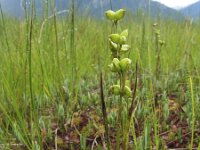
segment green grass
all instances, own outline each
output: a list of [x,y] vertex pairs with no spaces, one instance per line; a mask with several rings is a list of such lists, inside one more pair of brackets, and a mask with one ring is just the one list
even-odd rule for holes
[[[63,131],[66,127],[65,125],[72,117],[73,113],[80,112],[93,107],[98,116],[102,119],[99,82],[100,78],[100,72],[103,71],[105,99],[107,107],[109,113],[108,118],[109,126],[115,128],[115,115],[111,117],[110,112],[117,106],[117,98],[109,95],[107,90],[113,81],[113,76],[110,72],[107,66],[111,61],[110,52],[108,47],[107,36],[111,31],[111,23],[108,21],[95,19],[87,17],[79,17],[75,15],[75,23],[72,27],[72,21],[69,15],[59,18],[55,15],[53,18],[47,19],[42,30],[43,19],[36,18],[24,20],[19,20],[7,17],[2,14],[0,18],[0,145],[0,149],[14,149],[21,144],[28,149],[43,149],[46,141],[57,141],[48,145],[53,145],[62,146],[52,133],[51,125],[56,122]],[[199,99],[200,75],[199,77],[200,63],[199,59],[200,53],[200,24],[187,21],[177,22],[170,20],[151,20],[140,16],[132,17],[128,15],[124,21],[120,22],[119,29],[124,29],[125,27],[129,29],[129,41],[131,48],[130,57],[135,65],[137,60],[139,65],[138,88],[136,98],[137,100],[135,114],[131,120],[131,126],[130,135],[133,137],[130,144],[133,149],[164,149],[164,143],[161,134],[165,131],[171,132],[171,122],[167,122],[169,114],[169,96],[175,93],[176,97],[174,103],[179,105],[184,112],[178,111],[179,119],[186,118],[188,125],[188,132],[191,131],[192,137],[189,141],[188,149],[192,145],[198,147],[192,141],[199,143],[200,139],[194,136],[194,132],[200,128],[200,118]],[[152,26],[153,22],[158,22],[159,28],[161,32],[161,39],[165,40],[166,44],[162,49],[160,57],[160,76],[159,81],[155,80],[156,61],[155,38]],[[159,105],[161,112],[165,117],[160,116],[156,113],[158,109],[154,104],[155,93],[158,92],[162,95],[159,101]],[[82,148],[88,149],[92,148],[85,144],[86,133],[80,133]],[[76,82],[72,81],[72,69],[76,63]],[[75,87],[76,94],[74,97],[72,85]],[[124,102],[123,107],[130,104],[130,102]],[[76,59],[71,59],[72,55],[76,55]],[[103,144],[98,144],[100,150]],[[135,67],[133,64],[132,70],[133,72]],[[139,122],[139,129],[136,127]],[[72,36],[74,36],[74,41],[72,41]],[[91,126],[95,125],[94,121]],[[74,35],[72,31],[74,27]]]

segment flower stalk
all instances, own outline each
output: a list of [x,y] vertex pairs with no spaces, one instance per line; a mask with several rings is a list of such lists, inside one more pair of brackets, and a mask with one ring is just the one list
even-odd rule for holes
[[[125,14],[125,10],[121,9],[115,12],[111,10],[107,10],[105,14],[108,20],[112,21],[114,27],[115,26],[116,27],[116,31],[108,36],[108,40],[111,52],[113,58],[112,62],[109,66],[111,71],[116,74],[118,75],[118,79],[119,83],[116,84],[111,86],[110,89],[109,93],[114,95],[119,96],[118,104],[118,108],[117,129],[117,135],[116,139],[117,143],[117,149],[120,149],[120,144],[121,142],[120,137],[123,137],[123,149],[126,150],[128,149],[128,138],[130,125],[127,126],[125,122],[124,124],[123,118],[124,120],[123,111],[124,113],[123,106],[123,101],[124,99],[128,99],[132,97],[132,92],[130,88],[130,83],[127,77],[130,71],[131,63],[132,65],[132,60],[122,55],[127,53],[130,51],[130,47],[127,43],[128,33],[128,29],[123,30],[121,33],[117,33],[117,28],[118,22],[124,18]],[[130,119],[130,117],[128,117],[127,118],[128,114],[132,114],[132,112],[130,113],[129,110],[132,111],[132,109],[131,108],[126,111],[128,112],[126,119]]]

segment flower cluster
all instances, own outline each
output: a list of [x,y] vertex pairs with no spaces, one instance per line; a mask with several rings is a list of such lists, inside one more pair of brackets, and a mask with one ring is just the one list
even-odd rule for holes
[[[130,48],[131,47],[127,44],[126,44],[128,36],[128,29],[126,29],[119,34],[119,33],[116,33],[110,34],[108,39],[111,52],[113,57],[113,61],[112,62],[109,66],[111,71],[115,73],[118,73],[120,81],[119,84],[111,86],[110,90],[110,94],[111,93],[115,95],[119,95],[123,97],[131,97],[131,94],[130,85],[126,84],[129,83],[126,79],[128,73],[132,62],[129,58],[121,58],[122,56],[122,54],[129,52]],[[121,9],[115,12],[111,10],[106,11],[106,17],[111,21],[115,23],[116,23],[120,20],[125,16],[125,10]]]

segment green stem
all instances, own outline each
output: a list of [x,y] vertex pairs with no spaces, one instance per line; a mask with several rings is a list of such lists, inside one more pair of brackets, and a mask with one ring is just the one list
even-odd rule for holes
[[118,116],[117,127],[118,128],[117,135],[118,142],[117,143],[118,147],[117,145],[118,149],[120,144],[120,139],[118,138],[122,137],[120,135],[124,136],[123,135],[123,121],[122,117],[123,105],[123,96],[125,85],[126,78],[126,74],[122,73],[119,74],[120,82],[120,92],[121,90],[120,97],[118,103],[118,110],[119,108],[118,112]]
[[120,150],[120,146],[121,140],[120,140],[122,133],[121,135],[122,131],[122,94],[120,94],[120,98],[118,102],[118,109],[119,107],[118,114],[117,129],[117,133],[116,148],[118,150]]
[[113,9],[112,6],[112,0],[110,0],[110,5],[111,11]]
[[127,122],[125,128],[125,134],[123,144],[124,145],[123,148],[125,150],[129,149],[128,148],[129,135],[129,131],[131,124],[131,120],[134,110],[135,106],[134,108],[135,96],[136,98],[137,85],[138,79],[137,81],[138,75],[138,65],[136,62],[136,70],[135,81],[135,85],[134,89],[132,93],[132,100],[131,105],[128,111],[128,115]]
[[71,84],[72,94],[72,98],[76,98],[75,97],[76,93],[75,95],[76,77],[76,54],[75,43],[74,45],[75,41],[75,13],[74,15],[75,11],[75,7],[74,0],[71,0],[71,28],[70,32],[71,30],[70,41],[70,48],[71,48],[70,52],[71,68]]
[[[121,141],[120,138],[122,134],[121,135],[122,131],[122,96],[123,98],[122,92],[121,92],[120,93],[120,97],[118,103],[118,113],[117,128],[117,138],[116,142],[117,146],[116,145],[117,148],[115,149],[119,150],[120,149],[120,145]],[[122,73],[119,73],[120,85],[120,91],[123,91],[122,90]]]
[[114,33],[117,33],[118,26],[118,22],[117,21],[113,21],[112,28],[112,32],[114,27]]
[[190,150],[192,150],[193,146],[194,138],[194,133],[195,119],[195,103],[194,99],[193,84],[192,78],[191,75],[189,79],[190,81],[190,87],[191,93],[191,97],[192,103],[191,101],[192,105],[192,135],[191,139]]
[[108,148],[108,150],[111,150],[111,147],[109,133],[109,129],[108,125],[107,114],[105,100],[103,86],[103,79],[102,74],[101,72],[100,79],[100,92],[101,102],[102,108],[103,118],[105,129],[106,136]]
[[159,67],[158,69],[159,63],[159,38],[157,34],[156,35],[155,45],[156,53],[156,82],[159,78]]
[[[56,51],[56,55],[57,67],[59,68],[57,68],[59,73],[60,72],[61,72],[60,66],[59,53],[59,43],[58,45],[59,41],[58,43],[58,38],[57,23],[56,12],[54,9],[54,16],[53,14],[54,18],[53,16],[54,20],[54,27],[55,37]],[[57,82],[59,86],[57,87],[59,87],[58,90],[61,90],[59,89],[61,85],[61,81],[60,74],[57,74]]]

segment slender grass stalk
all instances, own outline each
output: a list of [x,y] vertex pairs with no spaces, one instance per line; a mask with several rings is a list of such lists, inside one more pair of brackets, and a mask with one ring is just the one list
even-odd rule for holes
[[100,75],[100,91],[101,103],[101,107],[103,115],[104,124],[105,128],[106,137],[108,150],[111,150],[111,147],[109,134],[109,130],[107,118],[107,114],[105,100],[104,94],[103,81],[102,72]]
[[[27,62],[28,58],[27,60],[28,56],[27,55],[28,55],[29,39],[28,35],[29,37],[28,31],[29,33],[29,14],[27,6],[26,1],[23,1],[24,17],[25,17],[26,29],[26,45],[25,49],[26,53],[26,57],[24,64],[24,96],[27,101],[27,87],[26,89],[27,81],[27,74],[28,70],[27,68],[28,60]],[[31,116],[30,113],[29,111],[29,116]],[[29,126],[30,128],[30,123]]]
[[[58,38],[57,23],[56,11],[54,7],[54,16],[53,14],[54,22],[54,27],[55,37],[56,51],[56,58],[59,75],[58,73],[57,77],[57,81],[60,88],[61,85],[61,80],[60,76],[61,72],[60,66],[59,53],[59,49]],[[59,87],[58,90],[60,89]]]
[[71,25],[70,34],[71,32],[70,37],[70,52],[71,68],[71,83],[72,95],[73,99],[75,97],[76,85],[76,57],[75,42],[74,44],[75,40],[75,3],[74,1],[76,0],[71,0]]
[[34,134],[34,126],[33,124],[35,119],[34,118],[35,112],[34,114],[35,108],[34,100],[33,96],[33,92],[32,77],[32,41],[33,25],[33,5],[31,10],[30,24],[29,33],[29,37],[28,42],[29,40],[28,54],[28,58],[29,74],[29,85],[30,99],[31,103],[30,104],[30,126],[32,142],[32,146],[34,145],[34,141],[33,140],[35,135]]
[[153,123],[154,129],[153,127],[154,131],[154,138],[155,136],[154,140],[155,138],[156,150],[159,150],[159,144],[160,144],[159,140],[159,136],[158,133],[159,135],[158,131],[159,133],[158,128],[158,122],[156,116],[156,111],[153,115]]
[[130,123],[131,121],[131,127],[132,131],[131,129],[132,133],[131,131],[133,137],[134,143],[134,148],[137,150],[138,148],[137,137],[136,136],[135,123],[134,118],[131,118]]
[[[29,132],[27,131],[25,126],[27,125],[24,124],[25,122],[26,121],[22,119],[24,119],[21,115],[21,114],[18,109],[14,106],[13,107],[14,111],[15,109],[16,115],[17,116],[12,116],[7,109],[7,106],[5,104],[1,104],[0,107],[1,110],[4,114],[6,118],[6,122],[11,125],[8,126],[11,126],[13,131],[15,132],[14,134],[15,134],[17,138],[21,137],[20,142],[22,142],[29,150],[31,147],[30,139],[27,134]],[[19,129],[19,126],[21,127],[21,126],[25,128]],[[6,129],[8,133],[8,131],[10,129]],[[17,123],[16,125],[16,121],[17,119]],[[18,131],[16,132],[16,128]],[[5,134],[4,137],[6,136]],[[8,142],[10,142],[9,140]]]
[[[23,145],[28,149],[33,149],[37,147],[37,142],[41,144],[41,150],[44,143],[52,142],[51,136],[51,125],[50,120],[56,117],[60,120],[56,115],[56,110],[50,111],[54,106],[62,104],[62,101],[52,101],[56,98],[55,91],[58,88],[53,85],[62,83],[63,74],[71,78],[71,69],[74,65],[69,66],[68,51],[72,62],[74,57],[71,55],[70,42],[71,30],[60,24],[64,23],[54,15],[49,16],[50,11],[46,13],[47,26],[44,26],[44,33],[40,25],[40,18],[33,13],[36,9],[30,10],[37,5],[25,4],[25,20],[20,20],[11,19],[4,14],[1,7],[0,22],[0,53],[0,135],[0,149],[6,149],[14,145]],[[151,79],[155,72],[155,68],[152,64],[156,63],[154,52],[150,51],[156,44],[151,40],[149,25],[146,26],[146,33],[141,35],[135,34],[139,31],[144,32],[144,28],[138,23],[130,23],[131,48],[135,49],[142,48],[144,41],[148,50],[148,54],[141,53],[144,57],[139,61],[144,67],[139,70],[138,79],[137,93],[139,97],[138,101],[133,102],[125,97],[120,101],[120,95],[114,97],[109,96],[108,100],[114,101],[108,102],[113,109],[107,108],[111,113],[105,113],[117,132],[117,149],[127,149],[133,146],[135,150],[140,149],[160,149],[165,140],[160,134],[160,121],[166,121],[166,119],[160,118],[155,112],[155,108],[153,99],[156,88]],[[199,29],[199,25],[190,26],[190,30],[186,31],[182,28],[185,24],[165,21],[167,25],[163,24],[164,34],[168,40],[167,51],[162,51],[162,57],[163,61],[160,75],[164,75],[167,72],[166,78],[162,78],[163,82],[159,84],[166,92],[166,99],[170,96],[171,92],[177,92],[177,100],[184,100],[187,89],[186,82],[190,86],[188,91],[190,96],[190,106],[191,113],[186,113],[190,118],[191,133],[193,138],[188,141],[189,149],[194,149],[195,141],[194,125],[199,123],[199,116],[196,109],[195,92],[199,85],[199,71],[198,50],[198,44],[197,42],[200,38],[198,34]],[[97,106],[96,96],[98,88],[95,83],[91,83],[90,79],[96,78],[96,70],[100,70],[105,69],[108,84],[113,83],[118,84],[118,74],[114,75],[110,77],[107,73],[108,56],[110,52],[106,51],[108,48],[105,42],[104,33],[110,32],[110,28],[104,26],[103,22],[90,19],[81,19],[74,23],[79,32],[74,32],[79,42],[73,41],[74,48],[80,56],[77,55],[76,64],[78,67],[76,84],[81,82],[81,93],[76,93],[77,99],[81,105],[76,107],[81,111],[89,105]],[[46,119],[41,127],[47,129],[48,135],[41,135],[41,131],[37,124],[38,119],[34,114],[39,114]],[[116,112],[118,113],[118,101],[121,108],[124,105],[122,110],[121,121],[118,128]],[[86,150],[89,143],[86,143],[87,135],[81,135],[81,147]],[[131,51],[130,56],[133,60],[140,59],[139,51],[137,54]],[[133,141],[132,145],[129,145],[128,132],[132,133]],[[107,136],[112,136],[112,133],[105,131],[105,141],[108,147]],[[78,110],[67,106],[66,115],[70,114],[72,108],[75,112]],[[137,111],[137,116],[135,119],[134,112],[130,116],[130,107]],[[116,33],[120,32],[121,26],[118,26],[118,31],[113,25],[112,30]],[[190,77],[185,81],[188,72],[192,72],[193,76]],[[102,62],[97,69],[97,57]],[[66,45],[61,39],[64,32]],[[71,149],[75,149],[77,145],[71,143]],[[54,2],[49,0],[47,3],[47,10],[50,9],[48,3]],[[68,72],[61,69],[66,67],[70,69]],[[107,85],[104,85],[102,89],[105,93]],[[151,132],[153,134],[154,140],[149,138]],[[182,58],[185,50],[185,64]],[[135,124],[141,125],[139,129],[135,128]],[[140,81],[144,82],[140,91]],[[121,78],[121,91],[124,83]],[[61,73],[59,72],[58,65],[60,65]],[[140,70],[142,70],[142,75],[140,79]],[[79,91],[78,86],[73,89]],[[167,126],[165,130],[168,130],[171,126]],[[122,58],[127,55],[123,52]],[[136,104],[140,103],[138,110]],[[144,17],[145,23],[149,22]],[[37,40],[42,42],[38,45]],[[72,83],[69,88],[74,85],[72,81]],[[66,90],[68,93],[68,88],[66,85]],[[149,116],[151,120],[152,123],[149,122]],[[58,142],[57,149],[60,147]],[[108,129],[110,124],[107,123]],[[66,64],[62,63],[66,60]],[[130,75],[128,71],[127,77]],[[166,105],[170,107],[166,101]],[[70,19],[69,24],[72,24]],[[57,75],[61,80],[58,80]],[[101,144],[94,144],[100,146]],[[200,150],[200,144],[198,148]],[[106,95],[104,104],[106,100]]]
[[2,21],[3,29],[6,43],[8,52],[11,60],[13,59],[11,59],[10,48],[9,44],[8,40],[9,42],[8,38],[6,26],[3,12],[1,5],[0,3],[0,5],[1,19]]
[[142,62],[144,62],[144,58],[143,54],[145,53],[145,44],[146,30],[146,26],[145,21],[143,16],[142,23],[142,33],[141,46],[140,56],[142,60]]
[[190,87],[191,97],[192,111],[192,134],[190,146],[190,150],[194,149],[193,148],[194,136],[195,120],[195,105],[194,94],[192,77],[190,75],[189,79]]
[[155,72],[156,76],[156,81],[158,81],[160,76],[160,55],[159,40],[159,34],[155,33],[155,44],[156,58],[156,68]]
[[1,6],[1,2],[0,4],[0,8],[1,18],[3,27],[4,37],[5,35],[5,40],[6,44],[9,57],[9,59],[11,63],[12,74],[14,73],[13,70],[14,72],[13,66],[13,62],[10,50],[10,46],[8,41],[9,41],[7,32],[7,28],[5,22],[3,11]]

